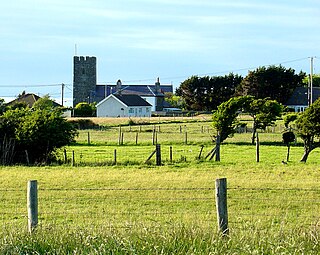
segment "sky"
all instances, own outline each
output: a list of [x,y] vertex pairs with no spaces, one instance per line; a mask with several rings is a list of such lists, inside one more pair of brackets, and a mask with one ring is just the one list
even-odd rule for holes
[[73,56],[97,56],[98,84],[115,84],[119,78],[125,84],[153,84],[159,76],[161,84],[173,84],[174,88],[179,87],[180,83],[193,75],[208,76],[226,75],[231,72],[246,76],[249,70],[253,70],[261,66],[280,65],[310,73],[310,57],[314,57],[314,73],[320,73],[320,54],[319,50],[320,42],[319,26],[320,22],[320,7],[319,0],[224,0],[54,0],[14,0],[1,2],[0,29],[0,98],[4,98],[8,101],[24,91],[42,96],[48,94],[61,104],[61,84],[65,83],[64,105],[71,104],[72,92]]

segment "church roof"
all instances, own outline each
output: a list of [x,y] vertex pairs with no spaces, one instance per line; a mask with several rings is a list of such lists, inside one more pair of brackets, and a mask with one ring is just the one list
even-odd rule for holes
[[[160,91],[158,92],[156,91],[155,86],[156,85],[122,85],[121,88],[121,94],[128,94],[142,96],[148,97],[149,96],[164,96],[164,93],[169,92],[173,93],[173,89],[172,85],[160,85]],[[106,97],[116,92],[116,85],[97,85],[96,88],[96,96],[99,97]]]

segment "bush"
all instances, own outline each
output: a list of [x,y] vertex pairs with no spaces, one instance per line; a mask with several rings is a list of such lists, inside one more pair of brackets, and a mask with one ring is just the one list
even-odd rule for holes
[[74,116],[77,117],[92,117],[96,116],[96,108],[95,104],[90,104],[83,102],[81,102],[76,105],[74,109]]
[[[14,163],[46,163],[55,160],[55,151],[59,148],[69,144],[74,141],[74,139],[77,134],[75,127],[64,118],[60,109],[44,108],[40,107],[36,109],[25,108],[12,110],[7,110],[0,118],[0,141],[15,141],[14,145],[11,146],[10,150],[14,152],[11,159],[7,159],[6,162],[0,162],[5,164]],[[0,156],[6,154],[8,149],[4,146],[0,150]]]

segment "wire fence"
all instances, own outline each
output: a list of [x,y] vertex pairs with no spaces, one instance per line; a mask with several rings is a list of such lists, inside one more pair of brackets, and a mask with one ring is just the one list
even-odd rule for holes
[[[88,226],[92,227],[99,226],[111,226],[115,228],[128,228],[140,225],[147,226],[169,226],[180,223],[187,225],[195,225],[215,231],[217,227],[217,213],[215,193],[215,187],[188,187],[182,188],[162,187],[158,188],[142,187],[117,187],[81,188],[57,188],[40,186],[38,190],[39,196],[38,200],[39,206],[39,225],[44,226],[66,226],[71,227]],[[289,228],[315,226],[320,222],[320,189],[292,188],[256,188],[230,187],[228,191],[228,213],[230,229],[244,229],[252,227],[263,229],[284,227]],[[26,189],[2,189],[0,199],[0,221],[4,227],[27,224],[28,216],[26,205]]]

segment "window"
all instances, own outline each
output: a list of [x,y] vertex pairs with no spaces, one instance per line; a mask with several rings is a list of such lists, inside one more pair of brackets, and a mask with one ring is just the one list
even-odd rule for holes
[[129,113],[134,113],[134,108],[129,108]]
[[142,113],[142,108],[139,108],[139,113]]
[[146,110],[147,114],[148,113],[150,109],[147,107]]

